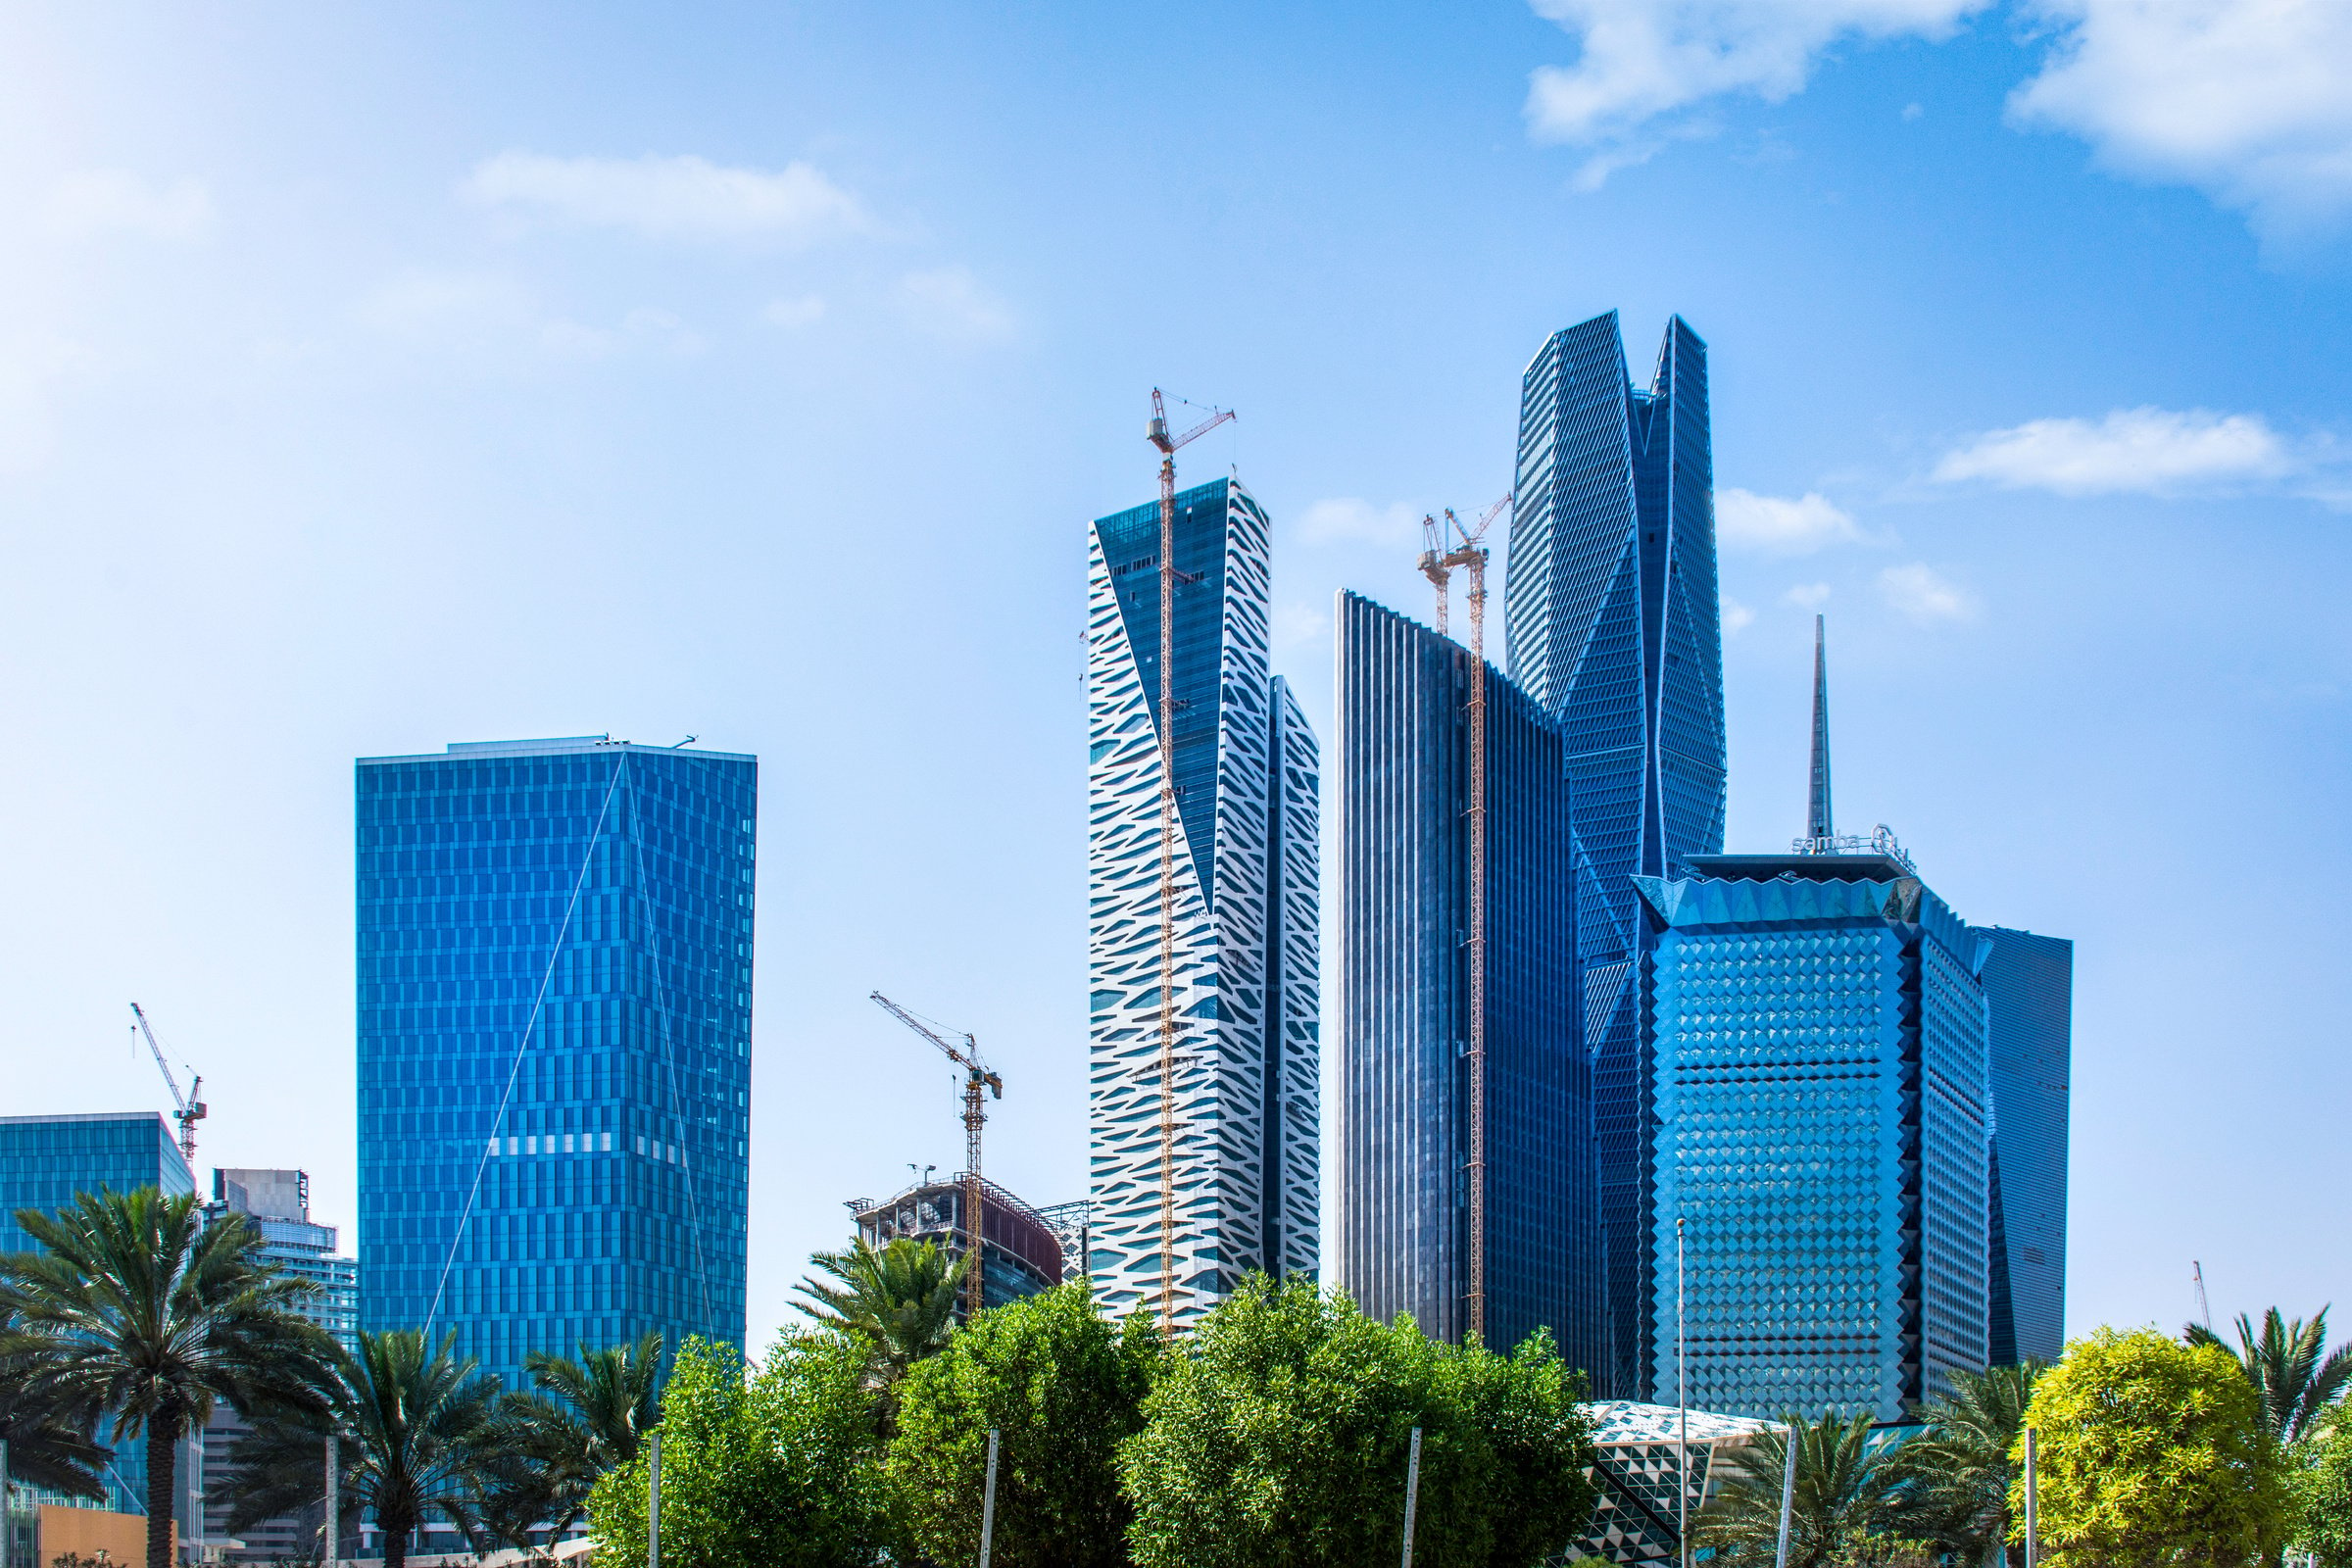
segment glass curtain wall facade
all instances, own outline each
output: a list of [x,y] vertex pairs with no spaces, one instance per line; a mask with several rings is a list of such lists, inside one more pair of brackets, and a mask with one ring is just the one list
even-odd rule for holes
[[[1174,922],[1179,1027],[1174,1181],[1175,1321],[1188,1324],[1252,1270],[1313,1277],[1318,1267],[1318,758],[1316,741],[1287,684],[1270,672],[1267,632],[1270,560],[1266,514],[1237,481],[1221,479],[1176,497],[1174,768],[1179,813]],[[1098,519],[1089,530],[1090,1272],[1111,1311],[1159,1305],[1162,1259],[1160,962],[1159,515],[1156,502]]]
[[747,756],[653,748],[593,738],[451,746],[446,754],[362,759],[357,762],[360,1319],[364,1328],[456,1330],[458,1350],[516,1389],[528,1352],[613,1345],[659,1329],[672,1353],[689,1334],[743,1347],[757,761]]
[[[1638,879],[1654,940],[1647,1003],[1654,1031],[1656,1209],[1651,1237],[1653,1383],[1675,1389],[1679,1326],[1686,1336],[1690,1403],[1749,1417],[1833,1408],[1896,1421],[1910,1403],[1940,1392],[1950,1371],[1988,1364],[1990,1116],[1983,943],[1897,858],[1877,855],[1693,856],[1688,877]],[[1684,1220],[1685,1289],[1678,1304],[1676,1220]]]
[[[168,1197],[192,1195],[195,1180],[165,1116],[151,1112],[0,1117],[0,1252],[34,1250],[36,1243],[15,1220],[17,1210],[29,1208],[53,1214],[72,1205],[79,1194],[156,1187]],[[105,1508],[145,1515],[147,1469],[144,1439],[133,1437],[117,1444],[106,1476],[109,1493]],[[174,1509],[184,1522],[195,1514],[188,1502],[202,1451],[193,1434],[182,1451],[180,1498]]]
[[1567,784],[1557,730],[1529,697],[1455,642],[1351,593],[1338,597],[1339,1026],[1337,1280],[1377,1319],[1407,1311],[1431,1335],[1456,1342],[1467,1332],[1468,1253],[1469,829],[1469,697],[1473,680],[1486,681],[1487,1186],[1485,1270],[1488,1344],[1505,1352],[1538,1327],[1549,1327],[1569,1363],[1594,1373],[1606,1357],[1588,1066],[1583,1053],[1572,958],[1575,922]]
[[1705,344],[1680,317],[1671,319],[1647,388],[1633,386],[1614,311],[1552,335],[1526,368],[1503,598],[1509,675],[1560,724],[1572,785],[1578,936],[1586,1044],[1592,1060],[1596,1149],[1607,1259],[1612,1352],[1599,1392],[1640,1398],[1649,1392],[1648,1153],[1655,1117],[1640,1018],[1639,951],[1644,924],[1629,877],[1680,875],[1686,856],[1722,849],[1726,803],[1726,755]]
[[1990,948],[1981,973],[1987,1004],[1993,1113],[1990,1356],[1994,1364],[2012,1364],[2030,1357],[2055,1362],[2064,1349],[2071,1062],[2072,941],[1988,926],[1974,933]]

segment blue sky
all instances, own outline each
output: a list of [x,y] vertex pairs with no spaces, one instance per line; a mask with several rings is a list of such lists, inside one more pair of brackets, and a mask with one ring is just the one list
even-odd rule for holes
[[132,998],[208,1080],[204,1162],[310,1167],[323,1219],[352,1214],[350,760],[465,740],[594,732],[756,752],[763,759],[752,1296],[755,1338],[781,1320],[807,1252],[844,1234],[842,1202],[960,1153],[947,1064],[862,1000],[872,987],[976,1034],[1006,1077],[990,1172],[1041,1203],[1083,1190],[1083,524],[1150,494],[1149,388],[1241,411],[1183,456],[1194,478],[1235,466],[1277,519],[1278,660],[1328,735],[1331,594],[1342,585],[1425,613],[1411,524],[1431,507],[1481,508],[1509,486],[1518,371],[1549,330],[1615,307],[1642,367],[1674,311],[1711,342],[1732,746],[1731,847],[1773,848],[1801,829],[1812,612],[1830,615],[1840,823],[1891,823],[1961,913],[2078,941],[2072,1327],[2183,1319],[2200,1258],[2219,1312],[2352,1300],[2341,1232],[2347,752],[2352,495],[2352,11],[2328,1],[1497,0],[1453,6],[291,7],[12,6],[0,19],[0,794],[6,1112],[161,1106],[163,1091],[125,1033]]

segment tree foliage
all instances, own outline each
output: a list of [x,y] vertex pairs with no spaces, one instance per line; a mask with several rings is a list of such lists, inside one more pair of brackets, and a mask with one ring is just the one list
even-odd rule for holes
[[[1204,1318],[1145,1401],[1146,1428],[1123,1446],[1125,1489],[1137,1511],[1129,1542],[1139,1568],[1277,1568],[1395,1560],[1400,1551],[1410,1431],[1423,1429],[1414,1562],[1422,1568],[1534,1564],[1565,1547],[1586,1523],[1590,1492],[1530,1522],[1501,1520],[1506,1505],[1529,1509],[1529,1494],[1543,1477],[1578,1476],[1591,1461],[1589,1432],[1560,1396],[1576,1387],[1544,1345],[1530,1348],[1525,1358],[1482,1357],[1430,1341],[1407,1318],[1386,1325],[1365,1317],[1346,1296],[1301,1281],[1281,1285],[1253,1276]],[[1508,1428],[1499,1445],[1488,1418]]]
[[2237,1346],[2233,1348],[2202,1324],[2189,1324],[2184,1337],[2189,1346],[2211,1346],[2234,1356],[2260,1396],[2263,1427],[2279,1444],[2293,1444],[2314,1432],[2321,1417],[2352,1384],[2352,1347],[2339,1347],[2330,1351],[2327,1345],[2327,1307],[2309,1321],[2284,1319],[2276,1306],[2267,1311],[2259,1332],[2246,1314],[2236,1318]]
[[1150,1317],[1140,1313],[1115,1326],[1101,1315],[1085,1284],[1072,1284],[984,1312],[937,1353],[914,1367],[901,1386],[897,1431],[889,1444],[888,1478],[896,1517],[906,1544],[931,1562],[959,1563],[977,1560],[989,1429],[999,1429],[1001,1445],[992,1560],[1000,1568],[1122,1568],[1127,1561],[1126,1534],[1133,1510],[1120,1489],[1119,1446],[1141,1429],[1143,1404],[1167,1348]]
[[485,1443],[485,1525],[496,1540],[526,1549],[538,1544],[531,1537],[543,1528],[548,1545],[567,1532],[584,1510],[591,1488],[606,1471],[634,1459],[645,1435],[656,1424],[662,1336],[651,1331],[630,1345],[594,1348],[582,1343],[576,1361],[545,1351],[532,1351],[524,1365],[537,1389],[504,1395]]
[[2335,1420],[2303,1446],[2304,1462],[2295,1476],[2296,1546],[2314,1557],[2319,1568],[2352,1568],[2352,1427]]
[[[872,1348],[861,1338],[835,1331],[786,1331],[748,1381],[733,1349],[695,1339],[682,1347],[661,1399],[662,1544],[663,1568],[858,1568],[878,1561],[885,1538],[885,1513],[867,1376]],[[589,1516],[601,1562],[641,1567],[648,1562],[647,1516],[650,1453],[641,1449],[635,1458],[607,1472],[590,1494]]]
[[[2149,1329],[2127,1334],[2104,1328],[2071,1346],[2065,1358],[2036,1383],[2027,1418],[2036,1432],[2041,1559],[2053,1568],[2233,1568],[2268,1557],[2284,1537],[2289,1503],[2279,1450],[2265,1429],[2260,1396],[2235,1359],[2215,1345],[2184,1346]],[[2023,1479],[2012,1485],[2012,1513],[2023,1517]],[[2023,1435],[2011,1456],[2022,1465]]]
[[1893,1517],[1895,1471],[1871,1441],[1872,1417],[1867,1411],[1843,1418],[1832,1412],[1815,1422],[1791,1417],[1787,1432],[1762,1432],[1722,1458],[1725,1479],[1691,1525],[1694,1546],[1715,1549],[1717,1561],[1727,1565],[1770,1564],[1775,1561],[1786,1468],[1793,1442],[1796,1466],[1791,1513],[1790,1568],[1839,1568],[1896,1544],[1886,1534]]
[[112,1454],[93,1440],[90,1425],[68,1418],[43,1386],[43,1374],[55,1363],[54,1348],[36,1339],[25,1338],[5,1309],[0,1309],[0,1442],[6,1442],[11,1475],[19,1482],[97,1502],[107,1495],[101,1473]]
[[942,1348],[956,1331],[955,1313],[967,1260],[951,1260],[936,1245],[901,1237],[878,1250],[860,1236],[847,1251],[818,1251],[810,1260],[833,1281],[807,1278],[795,1290],[808,1298],[800,1308],[825,1327],[854,1337],[867,1348],[866,1387],[878,1396],[877,1410],[886,1433],[896,1407],[896,1386],[913,1365]]
[[[1925,1430],[1892,1451],[1887,1460],[1896,1493],[1896,1513],[1903,1533],[1929,1541],[1963,1564],[2000,1563],[2008,1554],[2012,1524],[2010,1494],[2018,1474],[2012,1451],[2017,1449],[2035,1383],[2047,1369],[2047,1363],[2030,1360],[2024,1364],[1951,1373],[1946,1392],[1913,1411]],[[2014,1555],[2022,1562],[2022,1545]]]
[[[277,1272],[264,1259],[261,1231],[241,1215],[208,1227],[192,1194],[167,1198],[154,1187],[84,1195],[55,1215],[24,1208],[15,1218],[43,1250],[0,1255],[0,1311],[18,1324],[9,1348],[30,1360],[32,1390],[56,1422],[87,1432],[109,1419],[116,1441],[145,1435],[149,1517],[169,1517],[178,1492],[178,1444],[183,1435],[204,1425],[219,1400],[246,1413],[267,1402],[316,1403],[317,1370],[336,1349],[330,1337],[295,1312],[319,1287]],[[171,1568],[171,1534],[153,1530],[147,1544],[147,1568]]]
[[497,1384],[478,1373],[475,1359],[453,1354],[454,1331],[429,1348],[420,1331],[360,1332],[356,1354],[334,1356],[320,1382],[324,1402],[257,1411],[252,1432],[231,1448],[231,1473],[216,1488],[229,1503],[231,1531],[307,1507],[319,1499],[328,1431],[338,1431],[340,1540],[353,1544],[361,1515],[373,1514],[386,1568],[402,1568],[413,1534],[435,1516],[446,1517],[476,1539],[482,1532],[485,1449]]
[[1484,1490],[1493,1519],[1494,1541],[1488,1561],[1500,1566],[1544,1562],[1589,1528],[1599,1491],[1590,1477],[1593,1424],[1583,1404],[1589,1391],[1583,1374],[1562,1362],[1548,1330],[1538,1330],[1505,1358],[1474,1343],[1458,1350],[1471,1418],[1485,1434],[1494,1451],[1494,1471]]

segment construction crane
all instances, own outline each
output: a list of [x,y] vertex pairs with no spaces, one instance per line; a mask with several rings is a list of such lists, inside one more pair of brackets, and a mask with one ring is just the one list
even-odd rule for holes
[[1446,636],[1451,570],[1466,569],[1472,665],[1466,707],[1469,757],[1467,935],[1466,946],[1469,1015],[1468,1287],[1466,1304],[1469,1333],[1482,1339],[1485,1331],[1486,1196],[1486,840],[1487,836],[1486,682],[1483,640],[1488,552],[1482,541],[1493,521],[1512,503],[1508,492],[1466,527],[1451,509],[1445,510],[1443,525],[1433,515],[1424,517],[1424,550],[1418,565],[1437,590],[1437,631]]
[[1211,410],[1208,417],[1180,435],[1170,435],[1161,390],[1154,387],[1147,439],[1160,453],[1159,499],[1158,734],[1161,762],[1159,913],[1160,961],[1159,1011],[1161,1117],[1160,1204],[1160,1314],[1163,1333],[1174,1332],[1176,1249],[1175,1191],[1177,1019],[1175,965],[1176,842],[1179,816],[1175,774],[1174,593],[1181,576],[1175,565],[1175,452],[1235,416],[1231,411]]
[[140,1005],[134,1002],[129,1004],[135,1019],[135,1029],[145,1040],[175,1102],[174,1120],[179,1127],[179,1146],[192,1173],[195,1167],[195,1123],[208,1115],[208,1108],[201,1099],[202,1075],[194,1075],[187,1095],[183,1096],[162,1049]]
[[927,1039],[965,1071],[963,1121],[966,1133],[966,1166],[962,1180],[962,1202],[967,1263],[965,1285],[967,1323],[983,1309],[982,1148],[982,1129],[985,1122],[984,1090],[1002,1100],[1002,1076],[987,1068],[980,1058],[976,1039],[966,1032],[959,1048],[878,991],[870,992],[870,999],[911,1030]]

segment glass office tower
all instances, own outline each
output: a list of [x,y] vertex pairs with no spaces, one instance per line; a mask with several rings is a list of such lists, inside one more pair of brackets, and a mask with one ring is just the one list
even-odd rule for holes
[[1670,321],[1648,387],[1632,385],[1615,312],[1553,334],[1526,368],[1503,600],[1510,676],[1559,723],[1566,748],[1576,844],[1578,943],[1587,1048],[1592,1059],[1596,1148],[1609,1281],[1613,1355],[1599,1392],[1638,1398],[1648,1394],[1648,1157],[1654,1115],[1639,1019],[1639,945],[1644,924],[1629,877],[1679,875],[1688,855],[1720,851],[1724,834],[1726,757],[1705,343],[1678,317]]
[[1575,990],[1569,798],[1558,734],[1547,716],[1507,679],[1453,641],[1348,592],[1337,604],[1340,906],[1337,1279],[1374,1318],[1409,1312],[1427,1333],[1456,1342],[1467,1332],[1470,991],[1465,937],[1470,925],[1468,698],[1475,680],[1486,681],[1486,1008],[1487,1024],[1485,1343],[1505,1352],[1536,1328],[1548,1326],[1570,1364],[1595,1373],[1606,1358],[1589,1086]]
[[[192,1195],[195,1181],[167,1119],[152,1112],[0,1117],[0,1252],[31,1250],[37,1244],[14,1219],[19,1208],[54,1213],[73,1205],[78,1194],[156,1187],[167,1196]],[[147,1512],[145,1442],[135,1436],[117,1445],[105,1478],[110,1492],[104,1507],[138,1515]],[[182,1452],[180,1497],[174,1509],[184,1522],[196,1514],[188,1500],[198,1473],[199,1440],[192,1434]]]
[[1983,927],[1974,934],[1990,947],[1981,975],[1987,1002],[1993,1119],[1990,1355],[1994,1364],[2011,1364],[2030,1357],[2055,1362],[2064,1349],[2071,1058],[2072,942],[2006,928]]
[[361,759],[356,765],[358,858],[358,1046],[360,1317],[363,1328],[456,1330],[460,1351],[517,1388],[528,1352],[613,1345],[659,1329],[672,1353],[689,1334],[740,1348],[744,1340],[756,759],[585,738],[452,745],[445,754]]
[[1088,703],[1091,1276],[1109,1309],[1160,1308],[1163,1257],[1172,1253],[1174,1320],[1193,1322],[1251,1270],[1312,1277],[1318,1268],[1318,762],[1316,741],[1286,683],[1270,673],[1267,631],[1270,558],[1266,515],[1239,482],[1221,479],[1176,497],[1174,767],[1178,806],[1174,920],[1178,1020],[1172,1247],[1164,1248],[1160,995],[1162,759],[1159,732],[1160,514],[1156,502],[1098,519],[1090,528]]
[[[1648,966],[1657,1131],[1650,1305],[1653,1386],[1673,1391],[1682,1345],[1691,1405],[1752,1417],[1832,1408],[1895,1421],[1910,1403],[1940,1392],[1950,1371],[1987,1365],[1990,1334],[1990,1162],[1986,1005],[1980,971],[1987,947],[1922,883],[1888,835],[1875,852],[1690,857],[1685,876],[1637,879],[1653,942]],[[1683,1221],[1683,1288],[1678,1298],[1677,1221]]]

